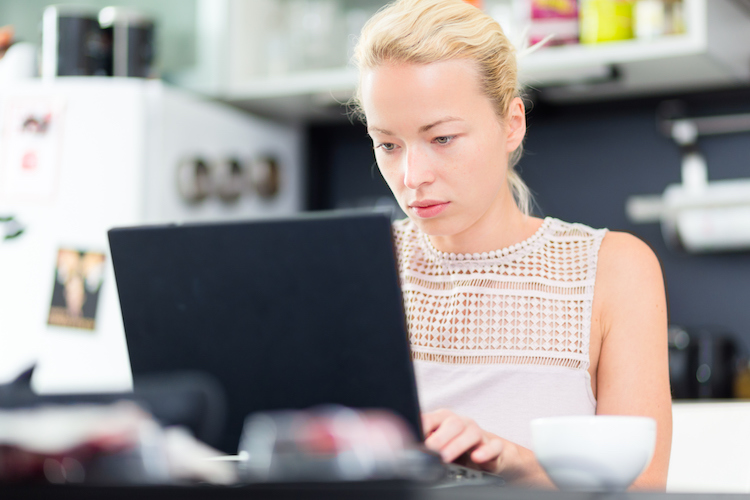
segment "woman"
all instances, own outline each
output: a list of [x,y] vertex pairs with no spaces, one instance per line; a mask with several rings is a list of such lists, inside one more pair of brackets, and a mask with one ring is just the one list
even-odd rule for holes
[[667,319],[665,295],[659,262],[646,244],[630,235],[529,215],[529,191],[513,168],[519,159],[526,128],[524,103],[519,96],[514,49],[496,22],[462,0],[400,0],[380,11],[364,27],[354,55],[361,74],[355,104],[367,124],[379,169],[408,218],[394,225],[408,323],[422,408],[426,445],[440,453],[445,461],[457,461],[500,474],[519,484],[542,486],[551,484],[530,450],[529,421],[537,417],[572,414],[610,414],[645,415],[657,419],[658,437],[653,461],[633,488],[665,489],[671,439],[671,405],[667,363]]

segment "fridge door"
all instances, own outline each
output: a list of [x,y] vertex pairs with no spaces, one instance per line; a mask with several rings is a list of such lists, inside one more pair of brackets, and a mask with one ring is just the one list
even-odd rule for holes
[[[11,380],[31,364],[36,364],[32,386],[40,393],[128,390],[133,385],[106,233],[112,227],[154,223],[237,219],[289,213],[301,209],[300,134],[295,128],[272,123],[168,87],[158,81],[118,78],[70,77],[47,82],[36,81],[0,88],[0,219],[14,218],[12,222],[0,222],[0,384]],[[230,159],[248,163],[263,157],[274,157],[279,166],[279,193],[266,198],[244,187],[240,195],[229,201],[212,193],[199,203],[187,202],[179,193],[177,180],[180,163],[200,156],[213,168]],[[21,234],[5,239],[6,232],[23,227]]]
[[0,380],[8,380],[29,364],[36,364],[34,386],[41,392],[85,390],[120,390],[130,388],[131,381],[114,280],[106,240],[106,230],[113,225],[134,224],[142,218],[142,171],[144,119],[143,88],[123,82],[101,85],[98,79],[72,79],[54,84],[35,82],[2,89],[2,134],[0,138],[0,215],[11,216],[25,229],[20,235],[0,242],[0,345]]

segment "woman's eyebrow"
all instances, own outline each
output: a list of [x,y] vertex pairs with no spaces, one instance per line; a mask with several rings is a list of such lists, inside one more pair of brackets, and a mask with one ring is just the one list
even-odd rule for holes
[[420,127],[419,130],[420,133],[427,132],[432,128],[436,126],[447,122],[456,121],[463,121],[461,118],[449,116],[441,119],[429,124]]
[[[447,122],[456,121],[463,121],[461,118],[449,116],[438,120],[429,124],[424,125],[419,128],[419,133],[423,133],[428,131],[432,128],[439,125]],[[393,132],[373,126],[368,126],[368,132],[377,132],[386,135],[395,135]]]
[[368,133],[369,133],[374,131],[385,135],[395,135],[395,134],[387,130],[376,127],[370,126],[369,125],[367,129]]

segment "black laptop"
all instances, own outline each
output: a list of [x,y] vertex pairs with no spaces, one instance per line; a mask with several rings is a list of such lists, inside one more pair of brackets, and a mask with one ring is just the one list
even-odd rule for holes
[[422,435],[416,390],[392,238],[390,217],[383,213],[345,212],[306,213],[282,219],[115,228],[108,232],[134,382],[137,386],[140,379],[173,372],[197,371],[210,374],[224,387],[227,410],[225,432],[211,445],[231,455],[237,452],[244,420],[252,412],[308,408],[324,404],[338,404],[355,408],[386,408],[401,416],[420,440]]

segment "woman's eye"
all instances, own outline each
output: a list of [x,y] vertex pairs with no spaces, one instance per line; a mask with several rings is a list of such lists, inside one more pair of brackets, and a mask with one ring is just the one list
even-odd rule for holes
[[392,151],[396,148],[395,144],[391,143],[382,143],[377,146],[377,147],[384,150],[385,151]]
[[453,136],[441,136],[435,138],[434,141],[438,144],[444,145],[449,143],[453,138]]

